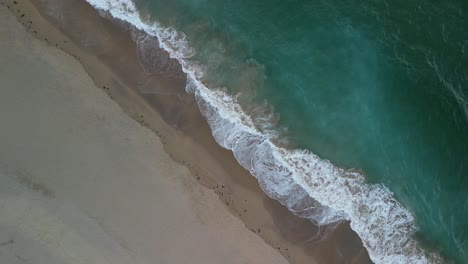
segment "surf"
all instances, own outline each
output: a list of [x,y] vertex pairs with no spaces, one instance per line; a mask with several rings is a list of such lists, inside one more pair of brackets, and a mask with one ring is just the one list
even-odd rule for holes
[[102,12],[107,12],[113,17],[128,23],[152,36],[157,37],[160,47],[168,52],[172,58],[178,61],[187,77],[186,91],[195,95],[201,111],[211,128],[213,136],[221,146],[232,151],[239,163],[257,179],[265,193],[287,206],[290,211],[319,225],[325,225],[349,219],[352,228],[361,238],[372,260],[376,263],[441,263],[441,258],[435,253],[425,251],[413,235],[417,230],[412,213],[396,200],[392,192],[384,185],[367,183],[364,175],[355,170],[341,168],[307,150],[299,149],[289,149],[276,143],[280,140],[274,132],[259,129],[257,124],[243,109],[237,100],[237,97],[218,87],[209,87],[203,83],[204,65],[199,65],[189,60],[197,51],[190,46],[185,35],[169,27],[165,27],[154,21],[144,20],[133,2],[128,0],[111,1],[87,0],[87,2]]

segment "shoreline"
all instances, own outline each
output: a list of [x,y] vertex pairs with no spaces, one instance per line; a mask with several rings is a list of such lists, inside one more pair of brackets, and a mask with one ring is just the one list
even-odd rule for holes
[[257,236],[245,228],[241,221],[225,210],[224,205],[213,192],[198,184],[186,167],[172,160],[164,150],[161,140],[153,133],[125,114],[120,107],[95,85],[78,61],[62,51],[48,45],[30,35],[4,5],[0,5],[0,22],[7,27],[0,27],[0,72],[2,83],[0,102],[0,122],[2,126],[0,133],[0,226],[0,262],[15,264],[26,263],[69,264],[97,263],[101,264],[198,263],[243,263],[286,264],[287,260]]
[[[343,259],[356,259],[355,263],[368,263],[368,257],[359,240],[346,222],[333,231],[325,242],[316,244],[304,242],[317,235],[318,228],[311,223],[295,216],[277,202],[269,198],[263,193],[255,179],[237,163],[231,152],[219,147],[214,140],[208,126],[199,111],[193,96],[185,93],[185,79],[161,76],[156,74],[148,75],[141,66],[136,55],[136,46],[124,24],[118,25],[100,17],[95,10],[83,2],[73,1],[62,3],[61,10],[49,11],[37,1],[17,1],[22,12],[14,12],[30,32],[51,45],[61,49],[75,57],[83,66],[98,87],[102,88],[128,115],[153,131],[160,137],[168,154],[175,160],[188,168],[200,183],[215,192],[233,214],[241,219],[246,226],[293,263],[301,263],[311,261],[333,263],[339,261],[336,252],[344,252]],[[65,14],[66,18],[56,18],[61,31],[56,30],[48,20],[53,21],[56,14]],[[79,17],[87,17],[83,23],[72,23],[80,21]],[[83,34],[86,26],[94,29]]]

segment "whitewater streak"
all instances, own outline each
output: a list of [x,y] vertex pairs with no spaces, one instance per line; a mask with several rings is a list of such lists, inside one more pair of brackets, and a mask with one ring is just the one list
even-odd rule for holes
[[354,171],[340,168],[306,150],[289,150],[275,145],[272,140],[274,135],[260,132],[252,120],[242,109],[234,97],[219,89],[210,89],[202,83],[203,72],[201,66],[189,61],[195,52],[188,44],[185,35],[172,28],[164,27],[153,21],[143,21],[134,3],[130,0],[85,0],[97,9],[108,13],[113,17],[129,23],[135,27],[158,39],[159,45],[181,64],[183,70],[187,75],[187,92],[193,93],[204,116],[210,125],[214,137],[221,146],[232,151],[239,163],[257,178],[263,190],[271,197],[278,200],[289,208],[293,213],[310,220],[319,225],[324,225],[343,220],[350,220],[352,229],[359,235],[373,263],[442,263],[441,258],[435,253],[426,253],[414,237],[416,229],[412,214],[395,199],[392,192],[383,185],[367,184],[363,175]]

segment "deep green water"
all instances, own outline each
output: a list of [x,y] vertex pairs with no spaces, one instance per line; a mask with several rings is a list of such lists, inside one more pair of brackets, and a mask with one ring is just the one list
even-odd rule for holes
[[[339,166],[363,170],[369,182],[384,184],[394,192],[397,199],[413,212],[420,230],[418,234],[428,247],[441,252],[458,263],[468,263],[468,2],[459,0],[439,1],[397,0],[392,1],[288,0],[138,0],[138,4],[164,25],[171,26],[187,34],[189,42],[198,52],[193,59],[206,66],[206,83],[214,87],[219,86],[227,87],[232,93],[242,92],[245,96],[240,97],[245,108],[267,102],[280,117],[277,129],[288,129],[284,135],[297,147],[306,148]],[[259,111],[250,109],[250,113],[254,115]]]

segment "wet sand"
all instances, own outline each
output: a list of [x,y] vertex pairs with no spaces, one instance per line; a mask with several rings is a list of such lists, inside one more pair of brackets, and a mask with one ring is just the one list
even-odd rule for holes
[[[345,222],[334,229],[319,229],[311,223],[293,215],[277,202],[265,196],[255,180],[249,173],[239,166],[230,152],[219,147],[211,136],[209,128],[200,113],[192,96],[184,92],[185,80],[179,66],[161,50],[154,58],[139,57],[138,49],[132,38],[128,25],[104,19],[93,9],[82,1],[75,0],[63,1],[18,1],[3,1],[30,33],[50,46],[64,50],[79,61],[91,78],[95,85],[117,103],[125,113],[160,137],[162,146],[171,159],[181,164],[190,171],[191,183],[184,182],[182,193],[193,195],[202,192],[225,205],[223,209],[231,217],[235,216],[242,221],[245,226],[244,230],[268,243],[292,263],[370,263],[369,259],[359,239]],[[159,158],[143,151],[139,153],[135,149],[132,161],[138,163],[141,159],[150,160]],[[120,208],[116,205],[115,209],[117,218],[127,216],[132,210],[124,206]],[[212,215],[206,213],[201,222],[210,223],[217,219],[216,215],[220,209],[215,208]],[[153,59],[158,66],[150,69],[142,66],[141,59]],[[100,174],[96,179],[103,185],[113,180]],[[192,209],[208,210],[205,205],[195,202]],[[137,235],[128,230],[126,235],[140,239]],[[165,215],[164,210],[154,209],[161,215]],[[142,37],[138,32],[134,32],[133,37]],[[83,179],[80,184],[84,184],[92,179]],[[75,199],[82,199],[83,194],[77,194]],[[149,189],[147,185],[137,185],[144,189]],[[57,190],[49,186],[54,196]],[[160,227],[156,220],[153,227]],[[147,44],[157,43],[150,39]],[[130,181],[123,176],[121,181]],[[135,187],[134,192],[138,193],[139,189]],[[133,249],[140,250],[135,244]],[[128,224],[132,223],[132,219],[128,219]],[[151,226],[149,220],[143,220]],[[122,155],[120,160],[127,160]],[[251,263],[261,263],[257,260]],[[228,238],[233,234],[227,233]],[[127,191],[121,191],[129,195]]]

